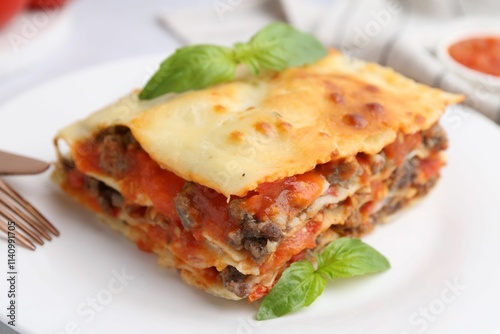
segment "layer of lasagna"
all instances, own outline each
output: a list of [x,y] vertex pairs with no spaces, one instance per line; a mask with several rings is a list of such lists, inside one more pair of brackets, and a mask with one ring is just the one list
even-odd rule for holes
[[370,231],[374,225],[428,192],[436,182],[444,162],[443,151],[447,146],[446,135],[437,121],[447,104],[460,101],[460,97],[420,85],[378,65],[349,60],[333,50],[327,57],[316,64],[274,73],[263,73],[258,79],[243,76],[233,82],[196,92],[177,94],[147,102],[139,102],[135,94],[61,131],[56,140],[57,146],[62,139],[69,147],[69,153],[60,153],[54,178],[66,192],[100,215],[103,220],[135,242],[141,250],[157,253],[160,265],[177,268],[187,282],[219,297],[253,301],[266,295],[283,271],[294,261],[310,257],[331,241],[342,236],[360,236]]

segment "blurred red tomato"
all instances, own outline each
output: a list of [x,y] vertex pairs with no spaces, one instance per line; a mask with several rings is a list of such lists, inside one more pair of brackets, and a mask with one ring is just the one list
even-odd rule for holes
[[30,0],[29,7],[32,9],[52,9],[60,7],[66,4],[68,0]]
[[0,28],[4,25],[12,18],[23,9],[25,8],[28,2],[27,0],[0,0]]

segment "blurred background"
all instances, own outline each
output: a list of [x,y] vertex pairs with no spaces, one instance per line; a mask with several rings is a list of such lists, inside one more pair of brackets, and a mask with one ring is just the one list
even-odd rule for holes
[[[0,92],[0,104],[13,96],[50,79],[83,67],[103,62],[132,56],[165,51],[181,44],[165,30],[157,19],[157,15],[167,7],[180,5],[184,1],[140,0],[40,0],[50,6],[36,9],[28,8],[21,9],[30,0],[0,0],[0,7]],[[8,11],[15,16],[6,23]],[[52,8],[50,4],[54,4],[56,8]]]
[[485,62],[496,71],[500,71],[500,1],[496,0],[170,0],[0,0],[0,105],[16,95],[58,76],[99,63],[148,54],[168,54],[181,45],[196,43],[215,43],[228,45],[246,39],[267,23],[278,20],[287,21],[302,30],[314,34],[326,45],[335,47],[350,56],[376,62],[393,68],[407,76],[426,84],[466,95],[468,105],[500,124],[500,76],[488,76],[467,69],[449,56],[448,47],[457,40],[469,38],[472,33],[482,36],[496,36],[497,43],[489,49],[490,58],[476,56],[475,60]]

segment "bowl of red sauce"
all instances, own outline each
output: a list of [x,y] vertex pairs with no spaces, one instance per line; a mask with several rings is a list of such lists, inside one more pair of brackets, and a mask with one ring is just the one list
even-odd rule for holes
[[448,68],[455,72],[473,84],[478,84],[487,85],[496,89],[500,89],[500,26],[491,28],[471,29],[464,31],[456,31],[445,37],[439,45],[438,50],[438,55]]

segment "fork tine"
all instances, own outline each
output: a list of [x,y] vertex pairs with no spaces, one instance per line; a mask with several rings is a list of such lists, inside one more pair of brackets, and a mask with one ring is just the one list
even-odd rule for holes
[[36,250],[36,246],[28,239],[23,236],[19,233],[13,232],[8,230],[8,226],[6,222],[2,220],[0,220],[0,229],[8,235],[9,232],[14,233],[16,241],[23,246],[24,246],[32,250]]
[[[16,226],[18,226],[18,227],[41,245],[45,244],[44,243],[42,239],[37,235],[28,227],[22,221],[16,220],[14,216],[13,215],[9,213],[9,208],[6,206],[0,201],[0,216],[3,216],[5,219],[16,222]],[[3,208],[4,210],[1,209]]]
[[25,209],[35,217],[37,218],[42,225],[55,235],[59,237],[59,232],[45,217],[28,202],[14,190],[4,181],[0,178],[0,189],[9,195]]
[[51,240],[50,236],[37,221],[30,217],[16,206],[12,203],[10,203],[1,198],[1,195],[0,198],[0,203],[2,203],[18,216],[23,219],[32,227],[44,237],[49,240]]

